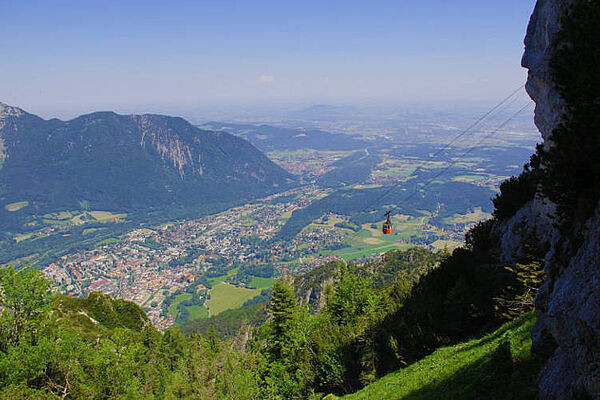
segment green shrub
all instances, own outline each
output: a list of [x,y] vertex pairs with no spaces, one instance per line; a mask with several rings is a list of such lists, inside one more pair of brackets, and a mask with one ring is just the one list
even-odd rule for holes
[[517,177],[512,177],[505,181],[500,186],[500,193],[493,199],[494,209],[493,216],[500,221],[506,220],[515,215],[517,211],[534,198],[538,186],[540,173],[539,164],[539,158],[537,154],[532,155],[530,164],[525,164],[523,172]]
[[465,243],[467,248],[473,252],[484,253],[489,251],[494,246],[495,242],[492,236],[492,228],[496,222],[495,219],[490,219],[479,222],[466,232],[465,237]]

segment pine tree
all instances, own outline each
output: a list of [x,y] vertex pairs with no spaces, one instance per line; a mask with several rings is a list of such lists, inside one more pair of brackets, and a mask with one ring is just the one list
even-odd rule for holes
[[272,291],[270,300],[267,306],[267,310],[270,315],[271,319],[269,324],[270,332],[268,340],[270,343],[271,352],[275,359],[284,356],[286,345],[289,341],[289,336],[296,313],[298,309],[298,305],[293,291],[290,286],[280,281],[275,283]]

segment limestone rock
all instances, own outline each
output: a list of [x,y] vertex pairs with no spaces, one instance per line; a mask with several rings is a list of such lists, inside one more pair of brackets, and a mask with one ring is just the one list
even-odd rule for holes
[[[566,242],[552,226],[552,205],[539,196],[524,207],[509,221],[499,228],[503,259],[508,261],[518,253],[524,232],[535,232],[541,242],[545,241],[550,245],[545,264],[547,279],[536,298],[537,320],[532,333],[534,352],[545,360],[539,381],[539,397],[546,399],[600,398],[600,205],[585,226],[583,244],[567,262],[559,257],[556,249]],[[525,41],[526,49],[522,63],[529,71],[526,89],[536,104],[535,121],[542,135],[546,147],[552,146],[552,132],[566,112],[566,108],[552,80],[549,66],[551,50],[556,40],[556,34],[560,29],[560,19],[565,11],[575,0],[538,0],[529,25]]]

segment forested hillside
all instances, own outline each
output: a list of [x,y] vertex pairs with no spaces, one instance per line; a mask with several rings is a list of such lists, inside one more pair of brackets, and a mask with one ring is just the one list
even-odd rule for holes
[[[0,398],[98,398],[102,397],[283,399],[318,398],[327,394],[343,395],[358,390],[389,372],[413,363],[441,346],[455,343],[494,329],[503,322],[531,309],[531,299],[527,295],[529,288],[537,284],[521,274],[532,267],[516,266],[514,270],[492,265],[469,241],[470,248],[435,254],[423,249],[389,252],[380,261],[361,265],[331,264],[322,275],[318,270],[298,277],[291,286],[283,280],[275,284],[267,304],[251,306],[203,327],[185,326],[186,336],[177,328],[161,333],[152,326],[142,310],[132,303],[95,293],[84,299],[54,296],[51,285],[40,273],[28,268],[2,270],[0,276],[2,312],[0,316]],[[218,332],[221,323],[229,327]]]

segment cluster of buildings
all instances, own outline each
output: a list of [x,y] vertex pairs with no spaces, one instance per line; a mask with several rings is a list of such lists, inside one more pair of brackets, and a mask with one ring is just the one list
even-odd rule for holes
[[[275,242],[271,240],[294,210],[310,204],[306,196],[314,196],[317,189],[294,190],[271,196],[258,202],[237,207],[218,214],[198,219],[133,230],[115,242],[91,250],[77,252],[64,256],[43,268],[46,275],[59,285],[63,292],[73,296],[84,296],[93,291],[98,291],[135,302],[145,309],[156,327],[165,328],[173,324],[173,318],[165,314],[162,304],[170,296],[194,285],[203,285],[195,280],[217,265],[271,265],[285,273],[289,266],[288,261],[315,252],[329,244],[343,239],[341,233],[333,229],[318,228],[305,231],[290,243]],[[311,263],[327,262],[330,257],[316,257]]]

